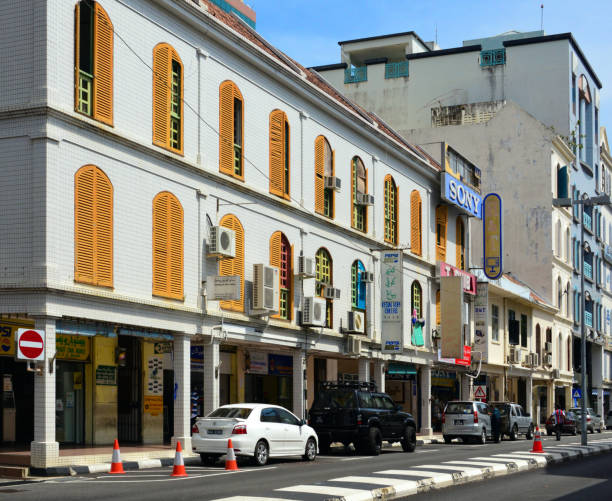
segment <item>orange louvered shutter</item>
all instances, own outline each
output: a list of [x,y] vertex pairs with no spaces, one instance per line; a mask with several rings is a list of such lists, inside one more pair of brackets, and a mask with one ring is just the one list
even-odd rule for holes
[[96,284],[100,286],[113,287],[113,188],[110,181],[102,171],[95,169],[95,247],[94,251],[95,259],[95,264],[94,273]]
[[93,107],[93,118],[109,125],[113,126],[113,26],[103,8],[96,2],[94,5],[94,41],[93,45],[94,51],[93,60],[94,64]]
[[219,136],[220,140],[219,149],[219,168],[221,173],[234,175],[234,83],[227,81],[222,83],[220,87],[219,108]]
[[447,215],[447,210],[446,206],[440,206],[436,208],[436,261],[446,261],[446,237]]
[[270,164],[269,173],[270,185],[269,192],[280,197],[284,196],[284,180],[285,158],[285,113],[279,110],[275,110],[270,114],[269,147],[269,160]]
[[183,210],[179,201],[170,193],[164,192],[157,195],[153,203],[153,294],[174,299],[183,299]]
[[170,73],[171,62],[170,53],[170,47],[166,44],[160,44],[154,48],[153,59],[153,144],[166,148],[169,146],[170,97],[171,74]]
[[325,145],[326,139],[322,136],[318,136],[315,141],[315,211],[320,214],[324,214],[324,175],[325,153]]
[[420,256],[422,254],[421,233],[421,200],[419,192],[417,190],[413,190],[411,194],[410,207],[411,205],[411,249],[413,253]]
[[174,298],[183,299],[183,210],[181,204],[174,196],[169,196],[169,243],[168,247],[169,253],[169,295]]
[[[271,237],[270,240],[270,247],[269,251],[270,259],[270,266],[277,267],[280,271],[281,265],[281,238],[282,240],[281,232],[276,231]],[[279,318],[279,313],[272,316],[275,318]],[[279,271],[279,291],[280,289],[280,277],[281,273]],[[279,312],[280,310],[280,293],[279,295]]]
[[456,249],[456,267],[460,269],[464,269],[464,251],[465,253],[464,244],[464,228],[463,223],[459,217],[457,217],[456,222],[456,231],[455,235]]
[[162,193],[157,195],[153,202],[153,225],[152,234],[153,256],[153,279],[152,283],[153,289],[153,294],[163,296],[167,295],[168,287],[168,280],[167,273],[169,260],[167,236],[168,236],[168,212],[167,193]]
[[293,268],[294,245],[291,245],[290,249],[289,262],[289,320],[293,320],[294,293],[294,266]]
[[441,325],[441,315],[440,296],[440,290],[437,290],[436,295],[436,325]]
[[80,57],[80,3],[75,4],[75,27],[74,31],[75,35],[75,69],[74,92],[74,107],[76,111],[78,111],[79,95],[79,79]]
[[95,278],[94,274],[95,262],[95,206],[94,195],[95,173],[95,166],[85,166],[78,171],[75,176],[75,281],[90,284],[94,284]]
[[234,230],[235,234],[235,257],[222,259],[220,265],[220,275],[225,276],[240,276],[240,300],[220,301],[221,308],[240,312],[244,311],[243,303],[244,293],[244,230],[239,220],[234,215],[227,215],[221,221],[220,225],[226,228]]

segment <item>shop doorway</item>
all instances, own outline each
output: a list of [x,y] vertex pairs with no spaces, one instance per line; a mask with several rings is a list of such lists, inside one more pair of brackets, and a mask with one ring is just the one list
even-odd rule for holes
[[164,443],[170,443],[174,432],[174,397],[175,393],[174,384],[174,370],[163,370],[163,414],[164,418],[163,425],[163,437]]
[[84,364],[80,363],[57,361],[56,367],[56,439],[59,443],[76,444],[84,444],[85,413],[84,382]]
[[279,405],[289,409],[293,408],[292,376],[279,376],[263,375],[247,374],[245,380],[245,391],[246,401],[252,403],[262,403]]
[[18,362],[11,358],[0,355],[0,376],[1,380],[0,393],[0,443],[15,445],[19,447],[28,447],[33,439],[34,421],[34,373],[26,371],[26,362]]
[[141,443],[141,418],[142,414],[141,409],[142,382],[141,369],[142,364],[141,345],[139,338],[125,336],[119,336],[118,341],[120,350],[125,350],[125,359],[122,366],[118,366],[118,438],[121,443]]

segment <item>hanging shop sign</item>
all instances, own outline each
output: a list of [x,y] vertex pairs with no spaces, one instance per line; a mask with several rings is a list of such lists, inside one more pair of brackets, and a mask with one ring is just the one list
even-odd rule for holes
[[11,325],[5,324],[0,324],[0,355],[14,356],[15,352],[14,335],[14,330],[16,330],[16,327]]
[[89,359],[90,351],[90,338],[84,336],[60,334],[56,334],[56,351],[57,359],[70,360],[85,361]]
[[293,373],[293,359],[291,356],[272,354],[268,354],[268,375],[291,376]]
[[464,366],[470,366],[471,362],[471,347],[467,345],[463,345],[463,358],[446,358],[442,357],[440,348],[438,351],[438,361],[440,362],[457,365]]
[[447,263],[443,262],[437,263],[438,271],[437,275],[440,277],[455,276],[462,277],[463,281],[463,291],[467,293],[472,295],[476,295],[476,286],[477,280],[476,276],[468,272],[455,267]]
[[482,361],[487,363],[488,357],[488,282],[477,282],[477,293],[474,302],[474,318],[475,328],[474,351],[480,352]]
[[381,335],[382,351],[388,353],[403,352],[403,260],[402,251],[386,251],[382,253],[381,260],[382,287],[381,294],[381,314],[382,330]]
[[502,204],[501,197],[495,193],[490,193],[484,198],[483,205],[483,240],[484,272],[487,278],[494,280],[499,278],[503,272],[502,265]]
[[117,386],[117,366],[100,365],[96,367],[95,377],[96,379],[96,385],[107,386]]
[[154,343],[154,353],[157,354],[161,354],[172,353],[173,349],[172,348],[172,342],[156,342],[158,343]]
[[190,354],[190,362],[191,370],[203,370],[204,367],[203,356],[204,347],[201,345],[191,345]]
[[441,175],[441,196],[443,200],[459,208],[464,214],[481,219],[482,217],[482,199],[481,195],[448,173],[444,172]]
[[246,371],[250,374],[261,374],[268,375],[268,353],[247,351],[245,354],[245,367]]

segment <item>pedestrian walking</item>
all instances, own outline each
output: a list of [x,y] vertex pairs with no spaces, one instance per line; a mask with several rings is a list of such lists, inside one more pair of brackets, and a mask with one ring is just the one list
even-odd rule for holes
[[554,417],[556,438],[557,442],[561,440],[561,434],[562,426],[565,420],[565,414],[558,404],[555,404],[555,410],[553,415]]

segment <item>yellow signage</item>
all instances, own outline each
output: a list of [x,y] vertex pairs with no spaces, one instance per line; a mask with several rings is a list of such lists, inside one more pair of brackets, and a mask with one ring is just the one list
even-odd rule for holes
[[76,360],[85,361],[89,359],[90,347],[90,341],[89,337],[84,336],[60,334],[56,334],[56,351],[58,359]]
[[0,356],[15,356],[15,334],[18,328],[30,328],[34,327],[34,323],[32,322],[28,324],[15,324],[2,322],[0,325]]
[[483,243],[484,271],[486,276],[490,279],[495,279],[499,278],[503,271],[502,266],[502,207],[501,198],[498,194],[490,193],[483,199]]
[[163,413],[163,396],[149,396],[145,395],[143,405],[144,409],[144,413],[147,413],[155,416]]

